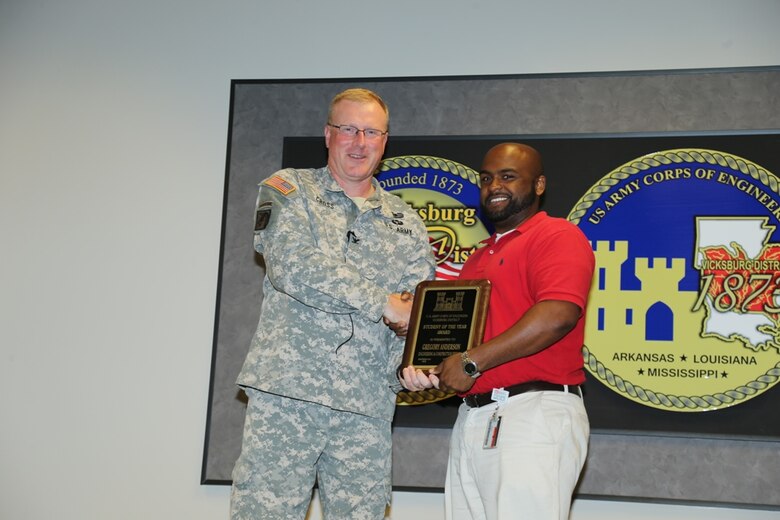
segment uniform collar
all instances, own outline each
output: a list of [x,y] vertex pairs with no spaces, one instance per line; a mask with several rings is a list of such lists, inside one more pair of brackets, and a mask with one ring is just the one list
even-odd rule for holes
[[[373,193],[367,198],[365,208],[368,209],[382,208],[382,214],[388,218],[393,218],[392,212],[386,207],[385,198],[391,195],[383,189],[375,177],[371,177],[371,183],[374,189]],[[327,165],[317,172],[326,190],[330,192],[341,192],[346,198],[347,196],[343,189],[334,178]]]

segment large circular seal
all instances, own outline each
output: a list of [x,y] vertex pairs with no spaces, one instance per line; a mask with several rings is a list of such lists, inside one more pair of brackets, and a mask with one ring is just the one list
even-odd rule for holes
[[701,149],[672,149],[649,154],[628,162],[604,176],[579,201],[568,216],[592,242],[596,259],[596,269],[587,312],[584,354],[586,369],[609,388],[632,401],[663,410],[690,412],[714,410],[742,403],[776,385],[780,376],[780,186],[776,176],[753,162],[721,151]]

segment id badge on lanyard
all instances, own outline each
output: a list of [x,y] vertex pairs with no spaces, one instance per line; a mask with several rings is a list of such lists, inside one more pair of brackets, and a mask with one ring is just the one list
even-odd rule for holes
[[508,392],[501,388],[497,389],[493,389],[491,398],[498,403],[498,407],[491,416],[488,423],[483,444],[483,449],[495,449],[498,445],[498,440],[502,417],[499,413],[502,405],[505,403],[508,398]]

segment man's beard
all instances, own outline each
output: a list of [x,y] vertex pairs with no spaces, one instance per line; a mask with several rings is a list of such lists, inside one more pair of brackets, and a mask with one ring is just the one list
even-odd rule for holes
[[535,203],[537,196],[534,190],[532,190],[523,198],[518,200],[514,198],[503,209],[491,210],[483,204],[481,204],[482,211],[489,221],[496,223],[502,222],[523,211],[529,208]]

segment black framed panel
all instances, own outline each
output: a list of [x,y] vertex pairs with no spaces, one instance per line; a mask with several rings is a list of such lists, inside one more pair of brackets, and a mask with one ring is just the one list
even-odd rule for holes
[[[217,307],[202,482],[229,484],[231,468],[239,452],[244,405],[234,383],[254,331],[261,301],[262,263],[251,248],[252,218],[257,183],[282,166],[286,137],[321,137],[330,98],[345,87],[364,86],[380,93],[390,106],[392,135],[387,156],[393,153],[392,143],[434,136],[456,138],[466,135],[504,140],[504,136],[523,136],[543,139],[593,135],[632,137],[639,134],[707,134],[773,131],[780,128],[780,100],[776,87],[780,82],[780,70],[765,69],[547,76],[349,79],[296,81],[234,81],[231,88],[230,121]],[[780,499],[775,492],[776,466],[766,455],[779,446],[776,441],[713,435],[669,436],[669,428],[632,435],[609,422],[611,406],[608,393],[604,410],[590,409],[597,427],[591,441],[591,454],[578,492],[591,496],[648,498],[778,506]],[[395,489],[440,489],[443,484],[448,424],[444,423],[421,429],[398,424],[395,431],[394,480]],[[567,204],[567,198],[577,198],[591,181],[583,179],[581,184],[552,185],[548,204]],[[481,142],[468,157],[449,157],[470,166],[485,151]],[[548,208],[550,212],[565,215],[571,207]],[[665,475],[663,481],[646,478],[656,473]],[[438,155],[432,146],[424,154]]]

